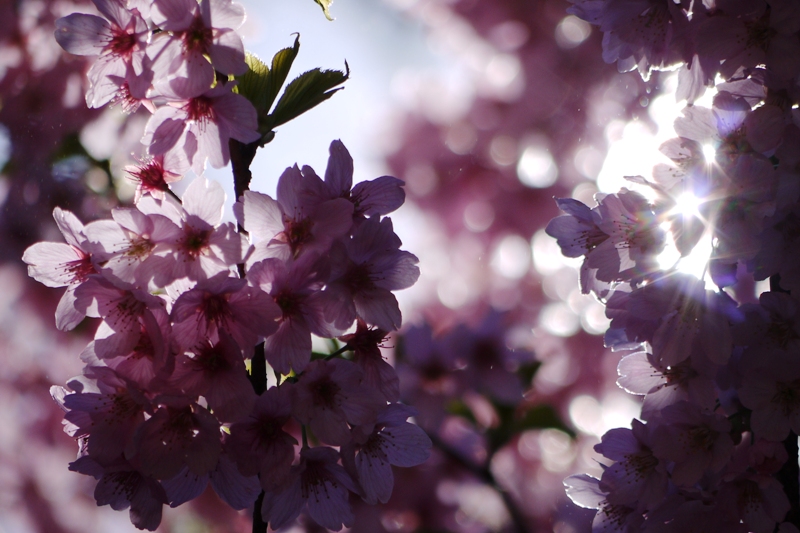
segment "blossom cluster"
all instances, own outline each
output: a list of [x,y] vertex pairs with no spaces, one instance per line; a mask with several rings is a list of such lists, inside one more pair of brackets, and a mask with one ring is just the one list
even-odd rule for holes
[[[391,466],[413,466],[426,460],[431,444],[425,432],[407,421],[416,410],[399,403],[398,376],[381,355],[380,344],[403,322],[394,291],[411,287],[420,275],[415,255],[403,250],[387,214],[403,205],[403,181],[387,176],[353,185],[353,160],[341,141],[333,141],[324,178],[308,166],[288,168],[279,179],[276,198],[247,189],[233,206],[238,225],[223,221],[224,193],[220,185],[202,176],[207,158],[215,168],[230,162],[229,140],[252,144],[259,140],[255,107],[226,78],[247,71],[242,42],[236,30],[244,20],[243,7],[228,0],[95,0],[102,17],[75,13],[57,21],[56,39],[70,53],[99,56],[89,71],[88,105],[99,106],[118,101],[130,113],[141,105],[153,112],[142,138],[149,157],[129,173],[139,184],[134,206],[113,208],[110,219],[83,224],[73,213],[56,207],[53,215],[66,243],[34,243],[23,255],[31,277],[49,287],[67,287],[56,311],[56,327],[68,332],[89,317],[100,320],[94,338],[81,354],[84,374],[50,392],[65,412],[65,431],[79,441],[79,455],[69,469],[96,478],[96,504],[129,510],[132,523],[140,529],[157,529],[164,503],[174,507],[200,496],[209,484],[233,509],[251,508],[261,494],[260,517],[275,529],[291,523],[305,509],[318,524],[334,530],[352,526],[351,492],[370,504],[388,501],[394,484]],[[330,355],[312,352],[312,336],[341,340],[343,347]],[[179,200],[168,186],[191,168],[198,174]]]
[[[605,336],[606,345],[615,350],[638,350],[619,362],[619,387],[643,398],[641,416],[629,428],[612,429],[594,449],[604,457],[602,477],[572,476],[565,480],[568,494],[578,505],[597,509],[592,531],[774,531],[797,531],[796,502],[786,496],[797,483],[795,442],[800,431],[800,323],[798,319],[800,275],[794,253],[800,192],[798,103],[800,4],[785,1],[633,2],[575,0],[571,12],[603,30],[604,59],[626,70],[639,67],[640,73],[680,65],[678,99],[697,100],[709,86],[717,88],[711,108],[689,105],[674,125],[679,137],[665,142],[660,149],[673,163],[655,166],[652,181],[639,176],[628,178],[643,190],[596,196],[598,205],[592,208],[572,199],[557,201],[565,214],[551,221],[547,230],[568,257],[585,257],[580,273],[582,292],[594,294],[604,302],[611,324]],[[665,269],[661,254],[669,246],[685,259],[702,240],[711,244],[707,281],[680,271],[681,263]],[[753,281],[769,281],[769,290],[753,295]]]
[[[142,198],[135,207],[114,209],[112,219],[82,224],[71,213],[58,209],[54,214],[67,243],[37,243],[24,253],[31,277],[51,287],[67,286],[55,316],[59,329],[72,329],[87,316],[101,319],[94,339],[80,356],[86,364],[84,375],[69,383],[69,390],[54,386],[53,395],[66,411],[66,431],[81,441],[80,457],[70,468],[98,479],[96,501],[118,509],[130,506],[132,521],[140,528],[154,529],[160,521],[162,503],[176,506],[199,495],[209,482],[226,502],[238,510],[252,505],[261,490],[266,492],[261,513],[276,529],[294,519],[308,501],[310,516],[332,530],[353,522],[346,500],[351,490],[371,503],[388,500],[392,487],[390,464],[409,467],[426,459],[430,444],[423,431],[405,421],[414,411],[400,404],[397,374],[382,358],[378,345],[402,321],[393,291],[412,285],[418,276],[415,256],[402,250],[389,218],[380,217],[403,201],[395,178],[362,183],[349,197],[352,162],[342,144],[335,141],[326,182],[309,169],[288,168],[279,182],[278,200],[249,190],[236,207],[248,237],[221,221],[224,194],[218,184],[197,177],[181,200]],[[245,360],[260,356],[261,351],[281,381],[258,396],[248,378]],[[357,319],[357,329],[342,338],[353,358],[312,357],[312,335],[331,338],[342,335]],[[304,437],[299,463],[294,465],[298,430],[308,431],[321,446],[310,448]],[[326,199],[333,186],[346,188],[349,196]],[[324,490],[329,497],[313,497]]]
[[147,147],[148,156],[141,166],[133,171],[139,182],[138,194],[145,190],[164,193],[166,184],[179,178],[190,168],[197,174],[202,173],[207,159],[214,168],[223,168],[230,160],[229,139],[250,143],[259,140],[257,111],[248,100],[234,91],[235,83],[228,81],[229,76],[244,74],[248,70],[242,38],[237,32],[245,19],[244,7],[230,0],[130,0],[96,0],[94,4],[102,16],[75,13],[56,21],[56,40],[68,52],[78,55],[97,56],[88,73],[89,86],[85,96],[88,107],[116,104],[130,114],[143,105],[153,113],[147,123],[142,141]]

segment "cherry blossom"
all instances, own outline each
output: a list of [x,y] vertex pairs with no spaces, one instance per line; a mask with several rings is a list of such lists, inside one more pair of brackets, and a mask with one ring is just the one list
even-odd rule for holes
[[338,454],[334,449],[324,447],[305,448],[301,451],[299,464],[292,467],[291,480],[280,490],[266,492],[261,510],[263,518],[274,529],[280,529],[295,519],[304,508],[308,509],[309,516],[320,525],[334,531],[353,526],[354,515],[348,501],[350,491],[358,492],[355,485],[342,466],[338,464]]

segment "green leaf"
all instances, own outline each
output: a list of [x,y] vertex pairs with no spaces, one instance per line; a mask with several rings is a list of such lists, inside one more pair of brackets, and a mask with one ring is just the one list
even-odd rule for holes
[[523,383],[523,387],[530,387],[533,379],[541,366],[541,362],[535,361],[521,366],[516,372],[520,377]]
[[515,434],[532,429],[547,429],[549,428],[561,430],[573,438],[576,436],[574,431],[570,428],[566,426],[552,406],[545,404],[541,404],[532,407],[526,411],[522,418],[516,421],[514,425]]
[[345,61],[345,72],[333,70],[322,70],[318,68],[304,73],[289,83],[266,124],[270,129],[283,124],[309,110],[326,100],[344,87],[338,87],[349,78],[349,67]]
[[253,53],[247,52],[246,61],[250,68],[244,75],[237,77],[239,94],[245,96],[255,107],[260,117],[266,117],[287,77],[290,69],[299,51],[299,35],[296,35],[293,47],[283,49],[273,56],[271,69]]
[[454,399],[448,403],[446,407],[446,411],[450,414],[457,416],[460,416],[470,421],[471,423],[476,424],[477,422],[473,413],[471,409],[462,401],[457,399]]
[[513,406],[500,405],[495,403],[494,406],[500,419],[500,424],[487,432],[491,453],[495,452],[506,444],[516,435],[528,430],[541,429],[557,429],[562,431],[574,438],[575,434],[573,430],[566,426],[552,406],[545,404],[536,405],[529,408],[520,416]]
[[295,41],[292,47],[283,49],[274,56],[272,62],[272,66],[268,80],[267,95],[270,109],[287,77],[290,69],[294,61],[298,54],[300,45],[299,40],[299,34],[296,34]]
[[330,13],[328,9],[329,7],[333,2],[333,0],[315,0],[316,3],[321,6],[322,9],[326,17],[329,21],[333,21],[334,20]]

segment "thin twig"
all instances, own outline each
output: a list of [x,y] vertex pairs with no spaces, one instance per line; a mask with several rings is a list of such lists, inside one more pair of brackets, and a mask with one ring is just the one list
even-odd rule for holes
[[516,503],[508,492],[500,486],[488,466],[491,461],[491,455],[487,460],[484,466],[478,465],[469,460],[434,433],[427,432],[434,446],[447,456],[451,460],[470,472],[483,482],[495,489],[500,495],[508,512],[513,524],[513,530],[517,533],[527,533],[527,528],[526,521],[522,513]]

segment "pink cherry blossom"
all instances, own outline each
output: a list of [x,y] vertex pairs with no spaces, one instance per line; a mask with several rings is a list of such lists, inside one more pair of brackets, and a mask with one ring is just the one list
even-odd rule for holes
[[110,464],[122,458],[134,433],[145,421],[145,412],[150,410],[150,405],[141,392],[117,376],[108,368],[94,368],[93,372],[98,379],[96,392],[85,390],[70,392],[60,387],[52,387],[51,394],[66,412],[65,419],[69,424],[69,434],[76,438],[86,438],[85,453],[101,465]]
[[266,195],[250,191],[245,192],[242,202],[235,206],[238,220],[249,233],[253,246],[253,250],[248,260],[250,264],[272,256],[285,261],[302,253],[326,253],[333,241],[342,237],[352,228],[353,204],[342,198],[322,200],[309,194],[309,181],[320,180],[315,176],[308,178],[295,166],[286,169],[279,179],[276,201]]
[[310,360],[312,344],[311,337],[312,333],[321,337],[332,337],[340,332],[325,322],[323,303],[319,295],[328,271],[322,259],[314,254],[306,254],[295,260],[291,259],[286,263],[278,259],[268,259],[255,264],[247,273],[248,281],[268,292],[280,309],[281,314],[276,331],[265,340],[264,349],[267,360],[274,369],[283,374],[289,374],[291,370],[302,372]]
[[107,20],[93,15],[75,13],[56,21],[56,39],[63,48],[71,53],[81,55],[100,55],[89,71],[90,87],[85,98],[89,107],[101,107],[113,99],[127,100],[133,104],[125,109],[130,112],[135,111],[138,104],[134,101],[143,99],[153,77],[146,65],[145,53],[149,32],[146,22],[137,9],[129,10],[121,0],[94,0],[95,5]]
[[378,328],[369,328],[365,322],[359,319],[354,333],[339,337],[353,352],[353,361],[364,370],[364,383],[373,389],[380,392],[388,402],[396,402],[400,399],[399,379],[393,367],[384,359],[380,348],[389,333]]
[[203,280],[223,272],[230,272],[233,266],[242,260],[242,237],[237,233],[231,223],[222,223],[222,214],[225,198],[225,194],[220,184],[201,177],[191,183],[184,194],[182,207],[168,197],[158,201],[153,198],[143,198],[136,207],[145,214],[158,214],[167,217],[180,227],[180,233],[175,240],[162,248],[164,255],[172,255],[174,268],[169,277],[174,280],[180,279],[185,277],[195,281]]
[[179,83],[173,79],[172,85],[178,86],[171,93],[167,93],[168,105],[159,108],[148,121],[142,140],[151,155],[156,156],[170,153],[188,164],[197,175],[202,175],[207,158],[213,168],[222,168],[230,162],[229,140],[234,139],[244,143],[256,142],[261,136],[257,130],[257,118],[255,109],[249,101],[242,96],[232,92],[233,84],[220,83],[195,96],[185,97]]
[[331,530],[338,531],[343,527],[352,527],[354,520],[353,513],[348,501],[350,491],[357,492],[355,485],[338,461],[338,454],[335,450],[325,447],[303,448],[300,455],[300,463],[292,468],[291,479],[285,486],[278,490],[265,492],[261,513],[264,520],[274,529],[279,529],[293,521],[304,508],[308,509],[309,516],[320,525]]
[[165,154],[147,158],[136,165],[126,166],[126,171],[130,177],[137,185],[134,201],[136,204],[143,195],[148,194],[156,199],[163,200],[165,192],[169,191],[169,184],[180,180],[190,167],[176,152],[169,152]]
[[337,140],[332,142],[329,149],[330,155],[325,173],[324,182],[312,179],[317,175],[313,169],[307,166],[302,167],[303,175],[312,180],[313,194],[324,200],[342,198],[350,200],[353,204],[353,215],[355,220],[361,219],[365,216],[385,215],[399,208],[405,200],[405,194],[402,181],[391,176],[384,176],[368,181],[363,181],[353,186],[353,161],[351,155],[341,141]]
[[256,395],[250,385],[242,356],[242,352],[238,345],[224,330],[220,330],[218,342],[207,341],[192,347],[193,354],[184,353],[178,356],[175,363],[175,370],[171,378],[171,384],[190,396],[203,396],[215,417],[222,422],[231,422],[245,418],[249,414],[256,399]]
[[360,224],[353,232],[353,237],[332,250],[332,274],[324,294],[327,304],[326,319],[340,329],[347,329],[357,317],[386,331],[398,329],[403,321],[396,298],[391,291],[404,289],[413,285],[419,276],[418,259],[413,254],[399,249],[401,242],[393,230],[391,219],[372,217]]
[[182,348],[189,349],[204,345],[209,341],[216,343],[219,339],[220,332],[224,331],[234,339],[240,350],[251,350],[260,337],[267,337],[275,332],[277,328],[276,320],[280,315],[280,310],[271,297],[260,289],[248,286],[246,280],[230,277],[225,273],[221,273],[200,283],[192,289],[180,295],[173,305],[171,315],[175,339]]
[[130,465],[127,461],[121,460],[111,465],[101,466],[89,456],[82,456],[70,464],[70,470],[95,477],[98,481],[93,494],[98,506],[108,505],[115,510],[123,510],[130,507],[130,518],[133,525],[140,529],[155,531],[161,522],[163,505],[168,502],[167,496],[161,484],[153,478],[142,474]]
[[163,287],[170,280],[166,274],[174,269],[172,262],[174,258],[164,253],[180,235],[180,228],[168,218],[158,214],[146,215],[134,208],[118,208],[112,211],[113,220],[101,220],[90,223],[86,228],[87,238],[102,252],[105,259],[100,270],[107,277],[117,282],[145,288],[154,277],[158,278],[156,284]]
[[653,451],[655,455],[674,462],[670,478],[671,482],[678,486],[693,487],[707,472],[716,473],[723,469],[730,459],[733,452],[734,443],[730,436],[731,424],[723,415],[703,411],[698,407],[688,402],[682,402],[663,408],[661,422],[654,430]]
[[666,495],[668,480],[665,462],[655,455],[652,447],[654,442],[651,427],[633,419],[632,429],[619,428],[610,430],[602,436],[601,443],[595,446],[595,451],[615,462],[604,469],[599,485],[608,493],[607,501],[615,505],[625,505],[641,509],[657,504]]
[[93,258],[95,248],[85,236],[83,224],[70,212],[56,207],[52,214],[67,243],[37,243],[29,247],[23,255],[22,260],[28,264],[28,275],[48,287],[68,287],[59,304],[56,313],[56,326],[62,330],[70,330],[83,320],[86,314],[75,308],[75,288],[87,280],[89,276],[97,272]]
[[636,511],[634,506],[609,503],[607,499],[608,493],[601,488],[599,480],[590,476],[583,474],[568,477],[564,481],[567,494],[577,506],[592,509],[598,509],[592,524],[592,533],[606,533],[619,532],[632,533],[641,529],[644,519],[641,513]]
[[291,400],[286,386],[270,388],[259,396],[252,411],[245,419],[231,425],[230,436],[226,441],[226,446],[229,450],[241,473],[248,476],[258,474],[261,485],[265,490],[273,490],[283,485],[288,479],[295,452],[296,439],[282,429],[291,419]]
[[353,431],[353,441],[342,448],[342,455],[347,458],[346,465],[351,467],[353,476],[359,483],[363,491],[363,500],[370,504],[386,503],[390,498],[394,484],[394,478],[391,466],[411,467],[426,462],[430,454],[431,441],[425,432],[416,425],[406,422],[407,418],[416,414],[416,410],[401,404],[392,404],[380,413],[374,425],[356,427]]
[[385,404],[382,398],[373,390],[363,384],[363,375],[361,369],[352,362],[340,359],[318,360],[311,362],[299,380],[292,388],[292,413],[301,423],[306,424],[321,441],[333,445],[344,445],[351,439],[348,424],[359,425],[374,423],[379,411]]
[[205,475],[216,468],[221,450],[220,425],[216,418],[203,407],[186,399],[176,398],[162,398],[162,405],[153,413],[151,417],[138,427],[126,451],[126,455],[142,474],[161,479],[169,479],[177,475],[185,466],[195,475]]
[[152,5],[151,14],[154,23],[164,31],[154,37],[154,68],[159,75],[156,86],[160,93],[167,87],[175,90],[176,82],[180,82],[180,95],[184,97],[194,97],[206,92],[213,84],[215,70],[225,74],[243,74],[247,68],[242,40],[236,31],[244,23],[245,15],[242,5],[228,0],[203,0],[199,3],[192,0],[155,0]]

